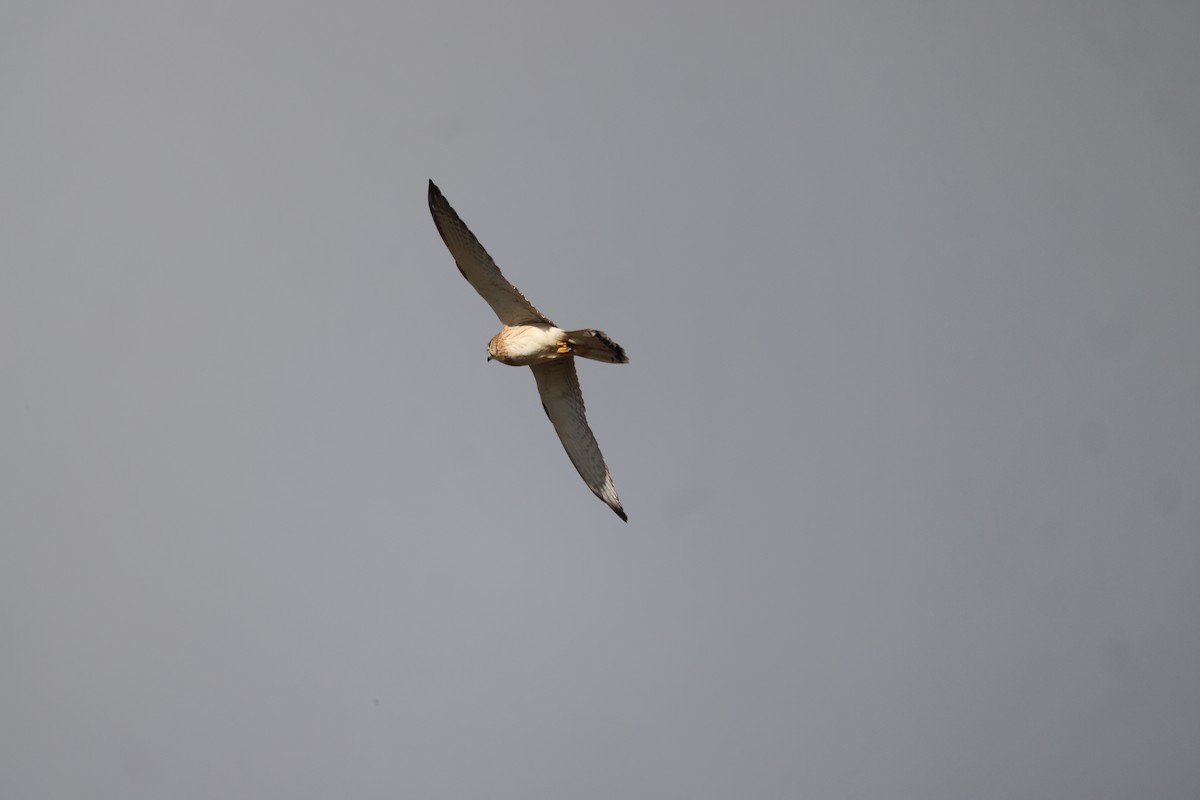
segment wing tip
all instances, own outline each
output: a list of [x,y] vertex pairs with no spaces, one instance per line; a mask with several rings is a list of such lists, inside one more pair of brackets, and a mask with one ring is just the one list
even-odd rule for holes
[[612,509],[624,522],[628,523],[628,517],[622,506],[619,504],[615,505],[609,505]]

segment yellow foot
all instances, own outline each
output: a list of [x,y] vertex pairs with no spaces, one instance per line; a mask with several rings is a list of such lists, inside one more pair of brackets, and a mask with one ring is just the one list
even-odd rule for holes
[[559,342],[557,348],[557,353],[561,354],[565,354],[571,352],[568,342],[563,342]]

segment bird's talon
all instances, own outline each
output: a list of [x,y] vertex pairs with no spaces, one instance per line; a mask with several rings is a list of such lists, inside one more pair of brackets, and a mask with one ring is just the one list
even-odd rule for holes
[[559,342],[557,348],[557,352],[560,354],[565,354],[571,352],[568,342]]

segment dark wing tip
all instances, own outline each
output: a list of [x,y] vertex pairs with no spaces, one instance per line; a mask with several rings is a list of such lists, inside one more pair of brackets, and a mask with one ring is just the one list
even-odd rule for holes
[[618,506],[611,506],[614,511],[623,521],[627,523],[628,519],[627,515],[621,506],[617,505]]

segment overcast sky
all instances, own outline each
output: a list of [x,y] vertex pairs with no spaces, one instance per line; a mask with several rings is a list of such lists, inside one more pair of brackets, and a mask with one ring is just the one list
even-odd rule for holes
[[[1200,790],[1200,3],[1122,0],[713,2],[65,3],[0,2],[0,793],[6,798],[913,798],[1195,798]],[[432,177],[517,286],[560,325],[603,328],[630,353],[630,365],[580,364],[590,417],[631,520],[626,526],[586,490],[546,421],[529,371],[484,361],[498,321],[453,266],[425,207]]]

